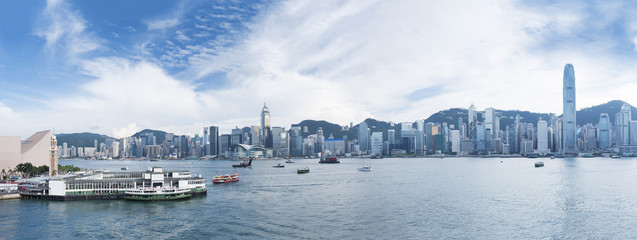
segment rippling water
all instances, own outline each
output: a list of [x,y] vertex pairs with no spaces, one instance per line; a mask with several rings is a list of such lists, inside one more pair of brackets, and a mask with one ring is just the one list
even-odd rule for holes
[[[252,168],[235,170],[241,175],[240,182],[214,186],[209,182],[215,174],[231,173],[233,161],[61,161],[61,163],[87,168],[118,170],[127,164],[131,170],[144,170],[151,166],[162,166],[168,170],[182,169],[200,173],[208,179],[208,195],[184,201],[168,202],[90,201],[58,202],[34,200],[0,200],[0,239],[30,238],[81,239],[90,238],[157,238],[172,239],[231,238],[267,239],[276,238],[308,239],[320,238],[329,239],[448,238],[515,239],[565,238],[622,239],[635,237],[634,228],[637,224],[637,187],[637,159],[545,159],[546,167],[534,168],[532,159],[466,158],[386,159],[342,159],[340,164],[318,164],[318,159],[298,159],[280,169],[270,167],[284,161],[269,160],[255,161]],[[308,174],[296,174],[296,167],[308,165],[311,170]],[[357,168],[367,164],[372,166],[373,172],[358,172]]]

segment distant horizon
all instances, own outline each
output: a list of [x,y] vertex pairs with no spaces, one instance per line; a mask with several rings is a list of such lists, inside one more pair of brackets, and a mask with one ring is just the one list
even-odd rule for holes
[[[168,131],[162,129],[150,128],[145,128],[137,131],[129,136],[121,137],[115,137],[107,134],[94,132],[82,132],[60,133],[55,133],[55,135],[64,134],[80,134],[85,133],[96,134],[118,139],[123,138],[130,137],[137,133],[147,130],[162,131],[168,133],[172,133],[176,135],[184,135],[192,137],[196,134],[202,135],[202,132],[177,133]],[[298,122],[293,123],[288,126],[272,125],[272,127],[283,127],[287,130],[289,130],[291,125],[297,124],[303,121],[309,120],[314,121],[325,121],[332,124],[336,124],[342,126],[349,126],[349,124],[340,124],[332,122],[328,120],[322,119],[304,119]],[[454,109],[460,109],[467,110],[467,108],[457,107],[441,110],[428,116],[427,118],[412,120],[414,121],[408,121],[392,122],[398,124],[404,122],[414,123],[419,120],[425,120],[437,113]],[[536,114],[556,114],[556,116],[561,116],[556,113],[552,113],[532,112],[530,111],[517,109],[513,110],[509,110],[495,109],[497,111],[513,111],[528,112]],[[352,122],[354,127],[355,126],[368,119],[390,123],[391,121],[386,121],[382,119],[370,118],[366,118],[359,122]],[[581,108],[576,111],[578,111],[602,105],[607,104],[614,101],[626,102],[622,100],[611,100],[611,101],[604,103],[587,107]],[[231,129],[235,129],[232,128],[227,131],[220,130],[220,134],[229,134]],[[237,127],[241,128],[259,125],[257,124],[251,124],[253,125],[239,126]],[[477,108],[479,113],[484,112],[484,109]],[[207,126],[201,126],[200,129],[203,129],[204,127],[215,126],[214,124]],[[632,107],[634,108],[633,104],[627,103]]]

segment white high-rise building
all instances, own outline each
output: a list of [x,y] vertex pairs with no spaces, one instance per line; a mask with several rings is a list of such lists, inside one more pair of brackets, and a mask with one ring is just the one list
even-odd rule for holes
[[455,153],[459,153],[460,151],[460,130],[452,130],[450,131],[451,145],[451,152]]
[[371,154],[374,155],[381,155],[383,151],[383,133],[381,132],[373,132],[370,139],[371,141]]
[[631,114],[631,110],[630,105],[624,103],[619,111],[616,115],[615,123],[616,131],[616,145],[623,146],[630,145],[631,141],[630,136],[630,128]]
[[548,125],[546,121],[541,119],[540,119],[537,124],[537,147],[538,153],[542,154],[543,155],[549,152],[548,143]]
[[119,153],[120,151],[119,146],[119,142],[113,142],[111,146],[112,150],[112,157],[116,158],[119,157]]

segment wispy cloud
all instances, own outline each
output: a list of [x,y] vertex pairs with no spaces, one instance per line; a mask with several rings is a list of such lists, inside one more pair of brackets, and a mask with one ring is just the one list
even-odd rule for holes
[[163,19],[145,22],[149,31],[156,30],[165,30],[176,26],[180,23],[178,18],[171,18],[169,19]]
[[[580,39],[594,21],[596,30],[601,31],[617,20],[617,16],[609,16],[600,23],[590,18],[594,14],[576,2],[555,6],[530,6],[507,1],[467,2],[461,7],[452,2],[402,1],[398,4],[380,1],[315,2],[301,1],[287,1],[258,17],[249,26],[250,33],[235,46],[203,51],[188,58],[196,77],[202,78],[216,72],[227,72],[229,85],[225,92],[257,92],[256,97],[264,99],[277,98],[278,89],[285,88],[289,99],[330,99],[319,103],[280,104],[287,109],[279,109],[292,122],[299,105],[307,118],[328,118],[336,122],[343,123],[369,116],[398,121],[424,118],[441,109],[468,105],[473,102],[484,107],[491,106],[506,109],[524,108],[529,110],[559,112],[560,108],[555,103],[561,100],[561,69],[565,63],[574,61],[581,92],[586,95],[594,95],[595,88],[588,84],[587,78],[606,79],[596,65],[616,69],[613,50],[618,44],[604,44],[605,37]],[[614,81],[620,82],[634,74],[625,64],[620,64],[623,74],[613,73]],[[586,97],[585,104],[599,103],[614,98],[600,94]],[[299,83],[311,80],[317,87],[308,88]],[[319,111],[325,109],[338,109],[347,108],[349,115],[343,115],[343,111]],[[436,94],[426,94],[418,89],[437,89]],[[610,8],[603,11],[610,14],[617,8]],[[543,100],[538,101],[537,96],[541,91]],[[587,51],[597,56],[592,59]],[[398,107],[406,110],[396,113]],[[577,45],[568,46],[569,41]]]
[[[235,126],[257,125],[261,102],[266,101],[271,110],[273,125],[285,126],[306,119],[323,119],[342,124],[362,121],[366,116],[399,122],[425,118],[441,109],[467,106],[474,102],[478,108],[522,109],[543,112],[560,112],[562,68],[566,62],[575,64],[579,106],[587,106],[618,98],[637,103],[634,81],[636,77],[637,15],[629,3],[561,2],[517,2],[496,0],[457,2],[406,0],[395,2],[377,0],[321,1],[279,1],[265,8],[249,8],[249,3],[242,6],[215,6],[202,10],[184,10],[146,22],[148,37],[136,43],[131,57],[108,57],[82,60],[80,67],[90,81],[80,84],[79,94],[51,100],[51,111],[23,113],[24,119],[55,119],[59,129],[87,129],[96,125],[99,132],[121,136],[137,129],[149,127],[184,133],[212,124],[221,126],[224,132]],[[50,1],[46,12],[65,12],[71,15],[46,18],[72,24],[47,26],[39,33],[53,49],[68,45],[70,36],[87,36],[87,25],[79,13],[69,10],[67,3]],[[119,31],[123,38],[126,31]]]
[[71,10],[70,4],[61,0],[49,0],[42,14],[42,20],[41,25],[35,32],[36,35],[46,40],[46,50],[54,52],[59,49],[63,50],[71,57],[76,57],[77,55],[92,51],[103,47],[102,42],[104,41],[91,32],[86,32],[86,22],[79,12]]

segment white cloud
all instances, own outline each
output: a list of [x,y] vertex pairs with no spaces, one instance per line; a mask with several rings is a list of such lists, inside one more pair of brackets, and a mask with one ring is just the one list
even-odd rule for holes
[[[277,105],[271,107],[273,120],[279,118],[284,126],[308,118],[321,118],[338,123],[360,122],[366,117],[397,121],[409,121],[425,118],[439,110],[455,107],[467,107],[473,102],[480,108],[520,109],[542,112],[561,112],[561,82],[564,63],[575,64],[580,106],[588,106],[623,97],[597,92],[610,78],[615,82],[626,81],[635,75],[629,63],[618,64],[608,49],[613,45],[596,42],[583,45],[561,46],[557,49],[544,50],[541,44],[553,34],[570,40],[588,24],[582,9],[577,7],[553,6],[549,9],[532,10],[513,2],[505,1],[468,2],[410,1],[366,1],[337,2],[313,1],[288,1],[255,19],[249,26],[250,32],[231,49],[203,51],[189,58],[195,78],[202,78],[216,72],[228,72],[228,88],[213,93],[226,95],[228,101],[242,102],[235,107],[246,109],[262,99]],[[423,99],[409,99],[409,94],[422,89],[438,90]],[[247,95],[254,96],[249,99],[233,97]]]
[[114,133],[113,137],[118,138],[123,138],[131,136],[141,130],[137,125],[136,123],[130,123],[126,126],[115,130]]
[[5,119],[10,119],[15,118],[15,114],[12,109],[7,106],[2,102],[0,102],[0,116],[1,116]]
[[[120,58],[101,58],[83,62],[82,68],[93,80],[82,85],[80,94],[52,101],[53,110],[27,114],[25,119],[49,118],[62,131],[81,131],[97,124],[99,132],[121,136],[143,128],[153,128],[179,133],[199,132],[202,126],[218,125],[224,133],[235,127],[257,125],[262,102],[267,102],[272,114],[272,125],[287,127],[304,119],[322,119],[341,124],[357,123],[368,117],[397,122],[408,121],[425,118],[439,110],[455,107],[468,107],[472,102],[479,108],[520,109],[541,112],[561,112],[562,76],[564,63],[574,63],[577,82],[578,107],[587,107],[617,98],[636,103],[634,59],[618,58],[609,50],[613,45],[602,41],[580,42],[577,36],[589,23],[582,8],[562,3],[539,9],[530,9],[510,1],[470,1],[463,3],[444,1],[389,1],[357,0],[340,2],[316,1],[285,1],[263,12],[247,25],[248,31],[239,39],[220,35],[212,42],[198,45],[178,30],[176,40],[188,41],[188,47],[172,40],[159,59],[150,59],[156,47],[151,41],[140,44],[138,61]],[[180,25],[179,17],[147,22],[148,30],[164,30]],[[227,80],[199,90],[197,81],[208,80],[213,73],[225,72]],[[172,66],[192,65],[188,71],[174,76],[167,74],[157,62],[166,62]],[[212,31],[219,28],[201,24],[193,26],[199,31]],[[58,31],[50,31],[51,42],[59,40]],[[556,36],[570,41],[558,42],[546,41]],[[609,22],[616,18],[610,16],[603,21]],[[414,95],[427,96],[419,99]]]
[[146,23],[147,26],[149,31],[156,30],[165,30],[176,26],[180,23],[178,18],[171,18],[169,19],[162,19],[158,20],[150,21]]
[[73,58],[80,54],[92,51],[103,47],[101,43],[103,40],[91,33],[86,31],[86,22],[79,12],[71,10],[70,5],[62,0],[49,0],[45,9],[42,15],[42,19],[41,26],[35,32],[36,35],[46,40],[46,46],[48,51],[55,52],[59,48],[63,49],[69,56]]
[[174,37],[178,40],[183,41],[190,41],[191,39],[185,35],[182,31],[177,31],[174,33],[178,36]]

